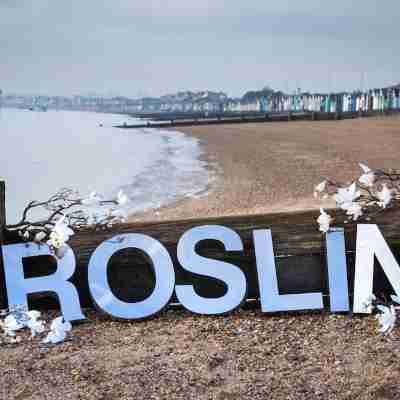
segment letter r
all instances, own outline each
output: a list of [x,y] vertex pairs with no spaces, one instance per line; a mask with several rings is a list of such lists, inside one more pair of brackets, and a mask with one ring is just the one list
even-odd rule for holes
[[63,316],[68,321],[80,320],[85,318],[81,309],[78,293],[74,285],[67,280],[74,274],[76,263],[74,254],[71,248],[69,248],[62,259],[57,259],[57,270],[52,274],[46,276],[30,278],[24,278],[23,262],[23,258],[47,255],[53,256],[48,246],[31,243],[20,243],[2,246],[6,287],[9,307],[18,306],[27,306],[27,298],[28,294],[44,292],[53,292],[57,294]]

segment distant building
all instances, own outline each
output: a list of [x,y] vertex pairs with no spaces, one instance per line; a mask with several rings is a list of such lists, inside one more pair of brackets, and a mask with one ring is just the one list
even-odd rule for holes
[[87,96],[78,95],[70,97],[62,96],[22,95],[3,94],[0,90],[0,106],[18,108],[33,109],[42,108],[122,113],[165,112],[197,112],[208,113],[231,112],[329,112],[381,111],[388,109],[400,109],[400,84],[389,87],[373,89],[362,92],[358,91],[326,94],[320,93],[301,93],[289,94],[279,91],[275,91],[268,87],[258,91],[247,91],[242,98],[229,98],[225,93],[206,90],[197,92],[189,91],[183,91],[158,97],[148,97],[137,99],[119,96],[115,97]]

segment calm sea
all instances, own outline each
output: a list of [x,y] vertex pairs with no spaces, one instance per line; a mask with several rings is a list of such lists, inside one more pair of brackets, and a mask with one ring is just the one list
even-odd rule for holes
[[0,114],[0,178],[6,181],[7,218],[10,223],[17,220],[28,201],[45,199],[61,188],[66,187],[77,189],[83,196],[94,190],[111,197],[122,187],[132,200],[131,212],[160,206],[187,196],[192,196],[206,189],[209,177],[204,161],[200,161],[201,149],[197,140],[181,133],[153,129],[125,130],[112,127],[123,122],[134,123],[134,119],[122,115],[104,114],[85,112],[53,111],[40,112],[10,109],[1,109]]

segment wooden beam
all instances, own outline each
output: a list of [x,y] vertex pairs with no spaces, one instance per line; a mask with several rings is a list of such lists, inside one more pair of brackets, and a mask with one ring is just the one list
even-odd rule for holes
[[[167,249],[173,261],[178,284],[193,284],[198,294],[207,297],[217,297],[224,294],[225,288],[223,283],[199,275],[195,275],[184,270],[177,260],[176,251],[177,244],[182,234],[193,227],[204,225],[223,225],[236,231],[240,236],[244,245],[244,252],[226,252],[221,243],[210,241],[201,242],[196,250],[203,256],[226,261],[240,267],[246,276],[248,284],[248,299],[259,299],[259,293],[254,249],[252,237],[253,229],[271,229],[273,238],[279,285],[282,294],[309,292],[323,292],[327,297],[328,291],[325,258],[325,244],[323,235],[319,232],[316,220],[319,212],[309,211],[304,212],[238,216],[148,223],[138,223],[124,224],[106,231],[94,232],[89,230],[80,232],[73,236],[70,242],[77,259],[77,268],[72,280],[77,287],[81,296],[82,305],[91,304],[87,281],[87,268],[90,257],[97,246],[103,241],[125,233],[140,233],[148,235],[160,241]],[[128,249],[115,254],[109,263],[108,278],[115,295],[126,301],[141,301],[150,294],[154,286],[154,278],[148,258],[138,250]],[[379,216],[375,220],[399,260],[400,258],[400,210],[389,210]],[[332,210],[330,213],[336,218],[334,226],[345,226],[345,233],[350,292],[353,287],[356,224],[344,224],[343,219]],[[55,270],[54,262],[39,257],[25,260],[25,273],[27,277],[45,275]],[[375,289],[379,291],[388,291],[388,283],[381,270],[377,269],[375,277]],[[8,233],[7,238],[9,243],[21,240],[16,236],[12,237]]]

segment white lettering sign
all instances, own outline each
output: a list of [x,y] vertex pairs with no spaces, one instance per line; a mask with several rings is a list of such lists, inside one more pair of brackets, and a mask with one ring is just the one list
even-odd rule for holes
[[[191,273],[205,276],[223,282],[227,288],[225,294],[217,298],[208,298],[199,295],[192,284],[179,284],[175,286],[175,272],[172,259],[166,248],[158,241],[143,234],[129,234],[119,235],[100,244],[91,256],[88,267],[88,286],[94,302],[100,309],[114,317],[126,319],[140,319],[154,315],[170,302],[175,289],[176,297],[183,306],[194,313],[213,315],[227,313],[239,306],[246,299],[247,285],[246,277],[239,266],[224,261],[207,258],[195,252],[197,244],[204,240],[214,240],[223,244],[226,251],[243,252],[243,242],[239,235],[233,230],[223,226],[210,225],[192,228],[181,236],[177,246],[177,258],[183,269]],[[84,319],[81,308],[77,288],[69,281],[75,271],[76,260],[73,251],[70,247],[62,259],[55,258],[50,252],[48,246],[31,243],[21,243],[2,246],[6,287],[9,306],[27,305],[28,294],[51,292],[57,296],[64,317],[69,321]],[[360,224],[357,228],[356,256],[353,312],[358,313],[366,313],[371,311],[365,304],[373,289],[373,278],[374,258],[376,257],[397,295],[400,296],[400,268],[388,245],[376,225]],[[270,312],[315,309],[323,308],[322,293],[280,294],[271,231],[267,229],[253,231],[255,257],[262,312]],[[153,291],[146,299],[136,302],[125,302],[114,296],[107,277],[107,270],[110,258],[117,252],[129,248],[139,249],[148,255],[151,260],[155,278],[155,285]],[[331,311],[349,311],[349,303],[346,258],[343,229],[332,229],[326,236],[328,277]],[[52,256],[56,263],[56,271],[49,275],[39,277],[25,278],[23,264],[24,257]]]

